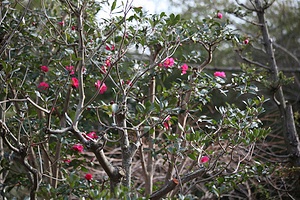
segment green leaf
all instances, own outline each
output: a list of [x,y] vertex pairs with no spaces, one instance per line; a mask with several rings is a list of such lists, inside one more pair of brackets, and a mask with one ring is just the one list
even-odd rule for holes
[[160,18],[162,18],[166,16],[167,16],[165,12],[163,12],[160,14]]
[[115,43],[117,43],[121,41],[122,39],[122,37],[120,36],[116,36],[115,39]]
[[111,6],[111,13],[116,7],[117,0],[114,0],[114,1]]
[[188,154],[188,158],[189,157],[193,160],[197,160],[197,156],[196,152],[192,152],[194,153]]

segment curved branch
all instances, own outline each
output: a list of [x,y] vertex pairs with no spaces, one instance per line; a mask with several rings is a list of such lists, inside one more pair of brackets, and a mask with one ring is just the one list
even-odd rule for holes
[[[180,182],[176,179],[171,179],[173,180],[168,181],[168,183],[161,188],[155,192],[151,194],[150,199],[152,200],[156,200],[160,199],[170,192],[170,191],[174,190],[179,183]],[[186,183],[196,178],[201,176],[205,171],[205,168],[201,168],[197,170],[197,171],[189,173],[185,175],[181,178],[180,179],[182,184]]]
[[46,132],[48,134],[62,134],[68,131],[71,131],[72,129],[72,127],[66,127],[66,128],[54,130],[52,129],[47,129]]
[[255,5],[252,4],[254,8],[251,8],[247,6],[243,3],[241,3],[237,0],[236,1],[236,3],[242,7],[248,10],[252,11],[256,11],[256,9]]
[[263,64],[249,59],[243,56],[242,55],[238,50],[235,50],[239,53],[238,54],[242,60],[250,64],[252,64],[265,69],[270,70],[271,70],[270,67],[267,66]]
[[23,158],[22,163],[26,168],[29,172],[30,173],[34,176],[32,177],[31,178],[32,184],[30,194],[30,199],[36,199],[36,193],[38,189],[39,185],[38,180],[38,170],[34,168],[28,163],[27,158],[26,159],[27,154],[22,158],[22,160]]
[[91,150],[95,155],[98,161],[102,167],[109,177],[110,179],[110,189],[112,193],[113,193],[115,189],[120,183],[122,178],[125,177],[125,174],[121,167],[115,167],[108,161],[106,156],[102,148],[100,150],[99,145],[93,142],[91,145]]
[[8,127],[6,126],[5,122],[3,122],[0,118],[0,135],[4,141],[8,146],[10,149],[16,153],[19,153],[20,152],[18,148],[14,147],[9,141],[6,136],[7,133],[9,133],[9,134],[15,143],[20,146],[17,141],[17,140],[14,136],[10,131]]
[[296,56],[291,52],[287,49],[279,44],[275,42],[273,42],[273,45],[277,47],[286,53],[296,61],[299,66],[300,66],[300,62],[298,58],[296,57],[298,56]]
[[50,114],[50,111],[48,110],[43,108],[37,104],[32,100],[31,99],[29,96],[26,96],[27,101],[28,101],[35,107],[44,112],[48,114]]

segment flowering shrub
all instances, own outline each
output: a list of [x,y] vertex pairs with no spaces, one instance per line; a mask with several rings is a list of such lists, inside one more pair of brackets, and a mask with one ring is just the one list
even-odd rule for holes
[[[112,198],[116,199],[135,198],[146,196],[153,200],[167,196],[180,197],[190,192],[190,183],[201,190],[197,185],[203,180],[212,185],[216,177],[230,177],[230,172],[247,170],[229,165],[233,162],[251,166],[252,162],[242,162],[250,156],[245,152],[258,140],[266,135],[269,131],[261,128],[260,116],[264,111],[263,105],[266,99],[256,94],[256,88],[251,84],[252,80],[259,82],[264,76],[253,74],[229,74],[233,78],[227,81],[225,72],[215,72],[214,74],[204,69],[212,60],[213,51],[218,45],[235,37],[227,26],[227,22],[220,23],[223,14],[218,13],[218,19],[209,17],[201,22],[192,22],[174,14],[146,15],[141,8],[123,4],[123,17],[112,14],[117,10],[116,1],[111,4],[111,19],[101,19],[98,24],[93,16],[103,5],[88,1],[73,3],[59,1],[57,7],[49,7],[35,15],[28,14],[28,20],[43,21],[38,23],[39,29],[32,25],[19,27],[20,34],[13,35],[16,46],[22,44],[22,48],[11,50],[10,56],[14,57],[4,66],[1,82],[5,89],[4,99],[0,100],[2,112],[6,120],[0,120],[1,136],[6,145],[4,149],[19,156],[25,171],[19,181],[23,184],[31,182],[30,193],[31,199],[44,198],[62,199],[66,198],[107,199]],[[179,46],[186,46],[192,43],[197,44],[202,53],[193,58],[192,52],[181,55],[176,54]],[[226,97],[230,93],[241,98],[236,104]],[[205,196],[203,190],[189,195],[196,198]],[[18,66],[20,62],[27,66],[13,71],[10,66]],[[40,59],[49,61],[39,69],[30,66],[40,66]],[[12,179],[10,184],[14,186],[19,185]],[[14,176],[15,171],[10,171],[9,175]],[[249,94],[246,99],[240,94]],[[55,16],[63,13],[67,16]],[[204,167],[207,163],[212,167]],[[208,189],[214,191],[212,186]],[[48,69],[50,62],[52,67]]]

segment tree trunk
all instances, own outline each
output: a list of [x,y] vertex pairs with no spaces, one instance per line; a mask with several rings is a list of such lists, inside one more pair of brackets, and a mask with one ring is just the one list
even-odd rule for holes
[[[155,149],[155,145],[154,141],[155,137],[155,127],[153,127],[154,130],[152,134],[150,132],[148,138],[149,147],[147,165],[147,172],[146,176],[147,176],[145,184],[146,195],[150,195],[152,193],[153,187],[153,177],[154,165],[153,150]],[[155,102],[155,94],[156,80],[154,76],[153,76],[150,81],[149,93],[150,97],[150,102],[153,103]]]
[[266,5],[262,5],[262,0],[255,0],[257,15],[261,29],[262,34],[263,38],[263,44],[268,58],[268,62],[270,66],[272,78],[273,85],[276,90],[274,96],[278,102],[279,110],[280,108],[281,117],[283,124],[283,129],[285,141],[292,160],[293,164],[298,167],[300,166],[300,146],[299,139],[295,125],[292,107],[290,104],[287,104],[283,91],[282,87],[280,84],[279,72],[274,53],[273,45],[272,44],[272,40],[269,35],[267,23],[265,19],[265,11],[268,7]]

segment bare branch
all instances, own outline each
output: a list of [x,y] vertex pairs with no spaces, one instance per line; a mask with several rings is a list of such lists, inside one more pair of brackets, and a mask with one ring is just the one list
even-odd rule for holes
[[[171,191],[175,189],[175,188],[178,184],[179,183],[177,179],[173,179],[169,181],[167,181],[169,182],[157,191],[152,194],[151,193],[150,199],[152,200],[156,200],[160,199],[170,192]],[[184,184],[198,177],[202,177],[200,176],[203,175],[205,171],[205,168],[201,168],[193,172],[189,173],[185,175],[181,178],[181,183]]]
[[43,108],[37,104],[32,100],[31,99],[29,96],[26,96],[26,99],[35,107],[44,112],[48,114],[50,114],[50,111],[46,109]]
[[51,129],[47,129],[46,132],[48,134],[63,134],[64,133],[72,130],[72,127],[66,127],[66,128],[55,130]]
[[[256,11],[255,5],[254,8],[251,8],[247,6],[243,3],[241,3],[237,0],[236,1],[236,3],[242,7],[248,10],[252,11]],[[253,5],[253,4],[252,3],[252,5]]]
[[252,64],[265,69],[270,70],[271,70],[270,67],[266,66],[261,63],[251,60],[241,55],[243,54],[239,53],[238,54],[242,60],[243,60],[249,64]]
[[275,42],[273,42],[273,45],[277,47],[281,50],[288,54],[290,56],[296,61],[300,68],[300,62],[298,58],[291,52],[287,49],[279,44]]

